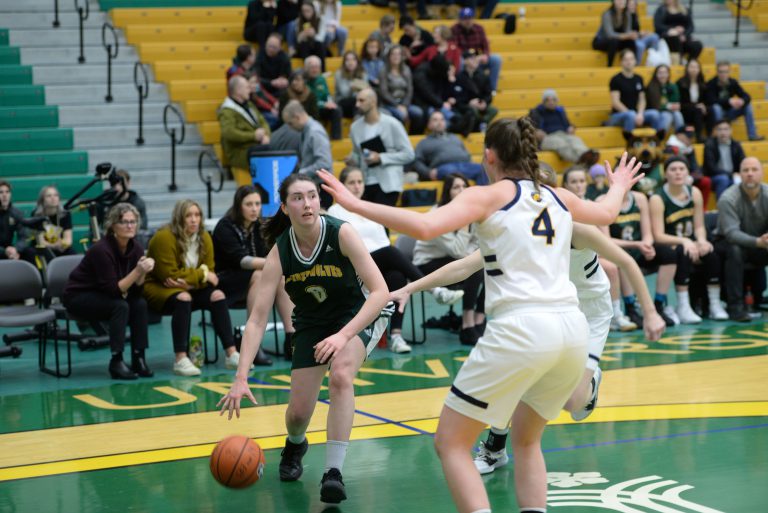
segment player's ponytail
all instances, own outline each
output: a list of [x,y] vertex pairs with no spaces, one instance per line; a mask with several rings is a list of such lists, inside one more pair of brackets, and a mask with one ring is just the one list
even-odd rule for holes
[[[272,247],[278,238],[291,224],[290,218],[279,207],[277,211],[273,216],[268,218],[262,223],[261,232],[263,238],[268,248]],[[316,185],[312,178],[306,175],[297,173],[293,173],[286,178],[281,184],[279,188],[279,192],[281,204],[285,204],[287,200],[289,186],[298,181],[306,181]]]
[[535,128],[530,118],[527,116],[518,118],[517,123],[520,130],[521,146],[522,153],[521,158],[521,167],[528,177],[532,179],[537,189],[539,182],[539,166],[537,154],[537,141]]
[[507,118],[500,119],[492,123],[486,132],[484,143],[486,148],[494,150],[500,163],[501,170],[509,174],[516,172],[521,172],[528,178],[532,179],[538,188],[539,178],[538,174],[537,143],[534,127],[529,117],[524,117],[519,119]]

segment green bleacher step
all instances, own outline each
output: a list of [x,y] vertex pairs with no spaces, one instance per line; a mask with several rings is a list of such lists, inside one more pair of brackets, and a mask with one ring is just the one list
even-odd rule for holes
[[0,129],[27,128],[53,128],[58,127],[59,120],[57,106],[25,106],[21,107],[0,107]]
[[55,128],[51,129],[14,129],[0,130],[0,152],[38,151],[55,150],[69,150],[73,148],[73,130],[68,128]]
[[45,105],[45,94],[43,85],[0,85],[0,106],[12,106],[35,105]]
[[105,11],[117,8],[164,8],[187,7],[247,7],[248,0],[101,0],[99,3],[101,9]]
[[90,181],[91,176],[85,174],[81,175],[56,175],[44,177],[30,177],[8,178],[12,185],[13,189],[12,193],[14,202],[32,202],[36,201],[40,191],[44,186],[53,185],[57,187],[61,195],[62,203],[64,203]]
[[31,66],[16,65],[0,65],[0,85],[24,85],[33,83],[32,68]]
[[4,46],[0,46],[0,65],[16,65],[20,64],[20,52],[19,48],[15,47]]
[[0,29],[0,46],[8,46],[9,44],[9,30],[7,29]]
[[78,173],[87,174],[89,170],[88,165],[88,154],[84,151],[37,152],[0,153],[0,176],[4,177],[44,175],[54,175],[72,173]]

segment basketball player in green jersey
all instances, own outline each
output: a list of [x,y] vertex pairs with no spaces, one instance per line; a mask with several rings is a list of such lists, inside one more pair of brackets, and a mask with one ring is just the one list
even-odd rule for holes
[[233,412],[239,417],[242,396],[257,404],[248,386],[249,361],[253,360],[263,337],[271,305],[269,300],[284,277],[286,291],[295,305],[290,399],[286,414],[287,438],[279,468],[280,480],[295,481],[303,474],[302,458],[308,449],[305,433],[310,422],[324,377],[330,366],[329,388],[330,402],[327,424],[326,467],[321,483],[321,501],[328,503],[338,503],[347,498],[341,472],[349,441],[354,413],[353,379],[386,327],[386,319],[380,317],[381,310],[388,302],[388,291],[385,281],[363,243],[351,225],[329,216],[321,216],[318,188],[308,176],[292,173],[280,186],[281,207],[278,213],[267,221],[264,229],[267,242],[274,245],[267,256],[257,299],[246,326],[241,348],[242,360],[229,393],[219,403],[222,415],[227,410],[230,420]]

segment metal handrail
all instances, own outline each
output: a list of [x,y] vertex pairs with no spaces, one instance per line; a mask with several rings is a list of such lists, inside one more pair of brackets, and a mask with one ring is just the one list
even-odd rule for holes
[[59,5],[58,0],[54,0],[54,20],[52,24],[53,28],[57,28],[60,27],[59,14]]
[[[119,42],[117,34],[113,26],[109,23],[105,22],[102,27],[102,44],[107,53],[107,94],[105,97],[105,102],[112,102],[113,100],[111,89],[112,83],[111,63],[113,59],[117,58],[119,51]],[[112,44],[108,44],[106,40],[106,33],[107,29],[111,32],[114,42],[114,47]]]
[[[176,178],[176,145],[183,143],[185,136],[185,122],[182,114],[173,104],[167,104],[164,109],[163,114],[163,123],[166,134],[168,134],[171,140],[171,182],[168,186],[169,191],[177,191]],[[176,115],[181,128],[180,132],[181,136],[177,139],[176,127],[170,127],[168,117],[168,112],[172,112]]]
[[[223,188],[225,173],[221,164],[215,154],[209,150],[202,150],[198,157],[198,173],[199,177],[206,187],[207,197],[207,218],[212,219],[212,193],[214,192],[219,193]],[[216,172],[215,174],[218,175],[218,185],[213,187],[214,178],[213,173],[205,175],[203,173],[203,164],[206,157],[214,164]]]
[[75,10],[77,11],[79,20],[79,42],[80,54],[77,61],[81,64],[86,62],[84,54],[84,21],[88,19],[90,11],[89,1],[85,0],[84,4],[84,8],[80,6],[80,0],[74,0]]
[[735,4],[737,8],[736,19],[735,32],[733,44],[734,48],[739,46],[740,25],[741,19],[741,10],[750,10],[753,6],[755,0],[749,0],[748,4],[744,5],[744,0],[731,0],[731,2]]
[[[143,145],[145,141],[143,137],[143,101],[148,97],[149,91],[149,80],[146,68],[141,62],[135,62],[133,77],[134,79],[134,83],[138,93],[138,137],[136,140],[136,145]],[[143,83],[139,83],[139,78],[138,71],[141,70],[143,77]]]

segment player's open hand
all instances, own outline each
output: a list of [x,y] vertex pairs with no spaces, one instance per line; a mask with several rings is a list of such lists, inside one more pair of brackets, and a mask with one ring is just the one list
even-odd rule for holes
[[659,340],[666,328],[666,323],[657,312],[652,311],[645,314],[643,318],[643,327],[646,339],[650,341],[655,341]]
[[228,420],[232,419],[233,410],[238,419],[240,416],[240,403],[243,396],[247,397],[254,406],[258,404],[249,387],[246,380],[236,379],[228,393],[217,403],[217,407],[221,407],[220,416],[227,412],[228,412]]
[[354,206],[360,201],[331,173],[326,170],[322,169],[317,171],[317,174],[325,183],[320,186],[331,195],[335,201],[350,211],[354,211]]
[[405,286],[403,288],[390,292],[389,296],[389,300],[395,302],[398,306],[398,311],[402,314],[411,296],[410,292],[407,291]]
[[644,172],[637,174],[643,164],[634,157],[627,162],[628,156],[627,152],[624,152],[615,170],[613,170],[607,160],[605,162],[606,173],[608,178],[608,183],[612,186],[622,187],[625,191],[629,191],[635,184],[645,176]]
[[315,350],[314,355],[316,361],[322,364],[330,362],[344,347],[349,340],[339,332],[326,338],[314,346]]

